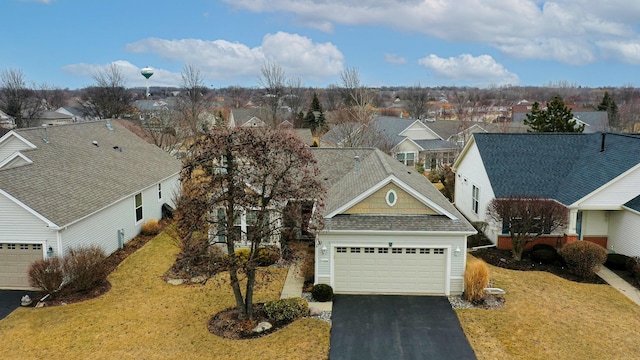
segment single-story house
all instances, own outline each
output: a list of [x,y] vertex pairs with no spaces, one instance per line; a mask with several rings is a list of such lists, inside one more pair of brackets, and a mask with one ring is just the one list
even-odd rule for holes
[[463,290],[463,276],[465,268],[467,236],[475,234],[475,229],[437,189],[422,175],[379,150],[370,148],[311,148],[317,159],[324,185],[328,191],[324,215],[325,227],[317,234],[315,252],[315,282],[331,285],[336,293],[371,294],[435,294],[439,295],[460,294]]
[[[452,168],[456,171],[455,206],[472,222],[487,222],[487,206],[495,198],[506,198],[512,196],[532,196],[555,200],[569,209],[569,225],[559,233],[545,235],[538,241],[558,246],[576,240],[592,241],[605,247],[610,251],[632,256],[640,256],[640,136],[629,134],[599,133],[544,133],[508,134],[474,133]],[[510,248],[509,238],[501,224],[488,223],[485,233],[491,241],[501,248]]]
[[169,154],[144,140],[114,121],[105,120],[47,127],[17,129],[10,131],[0,138],[0,270],[0,289],[28,289],[29,285],[27,272],[31,262],[48,257],[65,254],[71,247],[99,245],[109,255],[139,233],[144,222],[152,218],[161,219],[163,204],[174,205],[174,196],[180,191],[179,174],[181,163]]

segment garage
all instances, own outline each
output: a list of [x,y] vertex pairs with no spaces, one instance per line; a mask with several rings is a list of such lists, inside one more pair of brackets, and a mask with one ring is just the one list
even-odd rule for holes
[[338,293],[372,293],[405,294],[409,293],[422,294],[446,294],[447,248],[385,247],[353,247],[339,246],[334,248],[334,290]]
[[31,288],[29,284],[28,271],[31,263],[37,260],[43,259],[43,253],[42,244],[28,244],[6,243],[0,243],[0,288],[23,289],[27,289]]

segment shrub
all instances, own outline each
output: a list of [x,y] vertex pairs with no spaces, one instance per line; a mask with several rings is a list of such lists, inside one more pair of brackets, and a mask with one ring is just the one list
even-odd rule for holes
[[64,278],[62,264],[60,257],[51,257],[53,258],[44,259],[33,262],[30,266],[28,274],[29,276],[29,282],[32,287],[40,288],[47,293],[52,294],[59,290]]
[[640,257],[629,257],[626,266],[627,271],[636,279],[636,281],[640,282]]
[[235,253],[236,261],[240,264],[246,264],[249,258],[250,253],[250,249],[246,248],[242,248],[244,249],[239,249],[235,251]]
[[274,247],[265,247],[259,249],[257,256],[259,266],[269,266],[277,262],[280,257],[280,253],[278,248]]
[[540,248],[531,252],[531,256],[534,261],[545,264],[549,264],[554,263],[559,256],[557,252],[554,248],[550,249],[546,248]]
[[157,219],[150,219],[148,220],[142,224],[141,231],[143,235],[151,236],[152,235],[156,235],[160,232],[160,228],[159,223]]
[[286,298],[265,303],[264,310],[269,319],[274,322],[289,322],[308,315],[309,311],[309,307],[306,300],[298,297]]
[[320,302],[324,302],[331,301],[333,298],[333,291],[332,287],[326,284],[317,284],[312,287],[311,293],[314,299]]
[[607,255],[607,259],[605,263],[605,266],[611,269],[618,270],[627,270],[627,266],[628,262],[632,259],[630,257],[622,254],[621,254],[612,253]]
[[64,291],[73,292],[79,292],[91,289],[93,286],[105,281],[109,271],[105,261],[107,257],[101,247],[93,246],[88,247],[81,247],[69,250],[67,254],[64,256],[62,266],[65,280]]
[[465,279],[464,296],[467,301],[474,302],[480,301],[484,295],[484,290],[489,284],[489,271],[487,263],[480,259],[470,257],[467,262],[464,278]]
[[300,267],[300,274],[303,278],[305,282],[313,281],[315,276],[315,266],[314,259],[309,255],[307,255],[302,263]]
[[556,252],[557,254],[557,251],[555,247],[551,245],[543,243],[539,243],[534,245],[533,244],[532,251],[543,250],[551,250]]
[[596,271],[598,271],[601,265],[604,264],[607,258],[607,250],[601,246],[592,242],[584,241],[578,241],[568,244],[563,247],[561,254],[571,272],[583,278],[588,278],[594,276]]

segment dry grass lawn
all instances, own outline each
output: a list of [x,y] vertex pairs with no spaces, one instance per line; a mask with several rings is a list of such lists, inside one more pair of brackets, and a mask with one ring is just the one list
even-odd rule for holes
[[[220,338],[208,332],[207,324],[212,315],[235,305],[232,293],[225,276],[213,279],[205,285],[175,286],[166,284],[161,277],[174,261],[178,249],[166,235],[160,235],[125,260],[109,278],[113,288],[102,297],[81,303],[58,307],[18,309],[0,322],[0,359],[11,359],[193,359],[324,359],[328,358],[330,324],[314,319],[302,319],[275,333],[254,340],[229,340]],[[256,303],[277,299],[286,275],[286,269],[274,269],[268,281],[264,280],[256,292]]]
[[640,359],[640,307],[608,285],[581,284],[565,280],[550,273],[533,271],[525,272],[502,269],[491,266],[489,272],[496,286],[506,290],[504,309],[491,311],[474,309],[457,310],[457,315],[470,342],[479,359]]

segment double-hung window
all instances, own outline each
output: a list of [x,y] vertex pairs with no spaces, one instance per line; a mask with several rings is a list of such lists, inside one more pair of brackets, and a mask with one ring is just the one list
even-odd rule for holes
[[479,206],[479,189],[477,186],[473,185],[472,188],[472,211],[476,214],[478,214]]
[[142,193],[139,193],[134,196],[135,201],[135,217],[136,223],[142,220],[143,218],[143,210],[142,197]]

